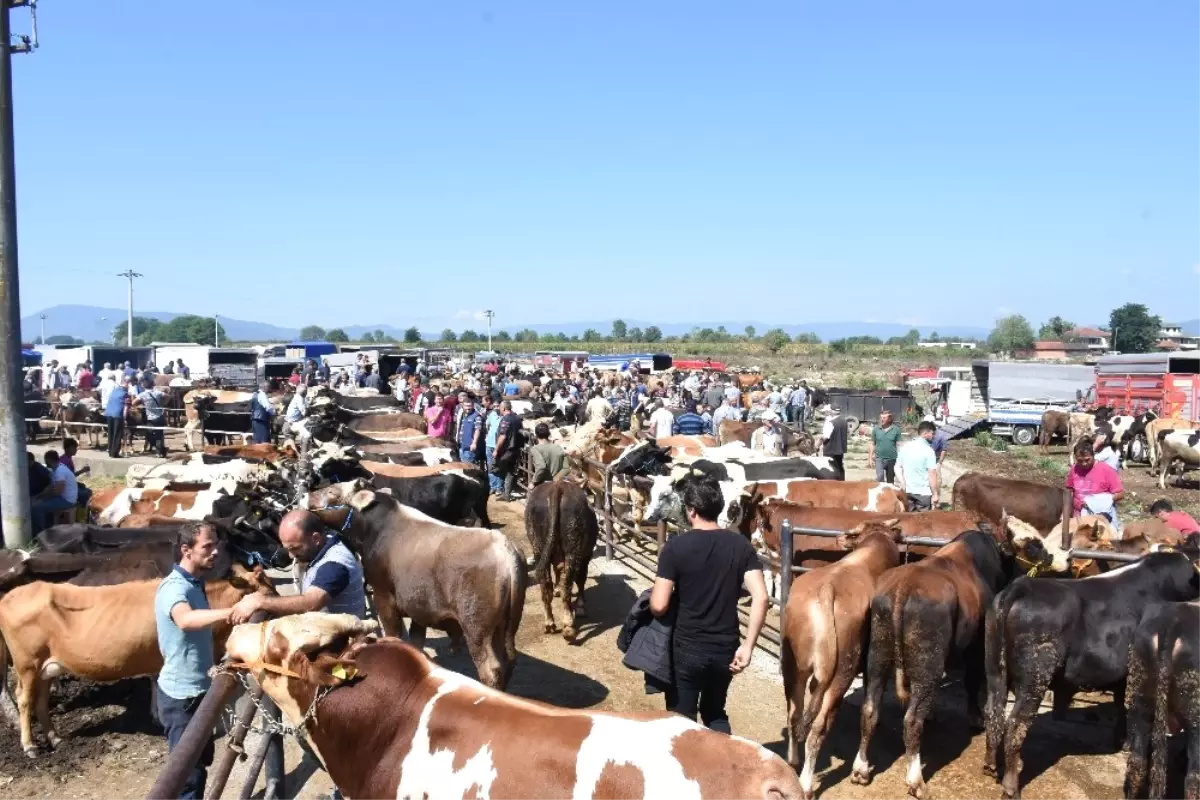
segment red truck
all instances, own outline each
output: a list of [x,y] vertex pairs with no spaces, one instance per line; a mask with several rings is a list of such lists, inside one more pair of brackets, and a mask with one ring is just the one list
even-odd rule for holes
[[1136,414],[1150,409],[1161,416],[1194,421],[1200,420],[1200,352],[1177,353],[1163,352],[1146,354],[1128,354],[1101,356],[1097,361],[1096,374],[1096,405],[1109,406],[1124,414]]

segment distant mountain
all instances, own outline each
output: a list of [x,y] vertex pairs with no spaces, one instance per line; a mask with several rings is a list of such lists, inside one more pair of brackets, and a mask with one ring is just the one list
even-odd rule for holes
[[1179,323],[1183,332],[1183,333],[1194,336],[1200,336],[1200,318],[1197,319],[1185,320]]
[[[41,331],[41,314],[46,314],[45,327],[46,336],[67,335],[82,339],[87,342],[97,341],[110,342],[114,326],[127,319],[127,309],[76,305],[59,305],[25,316],[21,320],[22,341],[36,341]],[[219,322],[231,340],[248,341],[284,341],[294,339],[298,336],[298,329],[285,328],[265,323],[232,319],[221,316]],[[135,310],[135,315],[167,322],[183,314],[176,312],[148,311]]]
[[[987,338],[991,328],[953,325],[937,326],[866,322],[820,322],[804,324],[786,324],[751,321],[716,321],[689,323],[660,323],[625,318],[627,328],[645,328],[656,324],[665,336],[686,334],[695,329],[724,327],[729,334],[742,334],[748,325],[754,327],[758,336],[773,328],[780,328],[792,336],[804,332],[816,333],[825,342],[851,336],[875,336],[885,340],[890,337],[904,335],[915,326],[923,337],[936,331],[942,339],[954,337]],[[527,328],[540,333],[564,333],[570,335],[578,335],[591,328],[606,336],[611,332],[612,320],[556,324],[536,324],[517,326],[505,326],[501,328],[511,333]]]

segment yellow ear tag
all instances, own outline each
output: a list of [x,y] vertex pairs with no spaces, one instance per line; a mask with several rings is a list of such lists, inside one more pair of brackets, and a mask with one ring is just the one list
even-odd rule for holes
[[357,673],[357,668],[353,666],[349,666],[341,664],[337,664],[331,669],[331,673],[334,677],[344,681],[352,679]]

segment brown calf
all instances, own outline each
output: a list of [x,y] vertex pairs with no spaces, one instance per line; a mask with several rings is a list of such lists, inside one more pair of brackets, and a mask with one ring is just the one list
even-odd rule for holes
[[854,550],[835,565],[798,576],[787,599],[781,658],[785,698],[788,711],[788,762],[800,768],[799,744],[803,742],[804,756],[800,779],[802,796],[807,800],[813,797],[815,762],[842,700],[859,669],[872,597],[879,576],[899,563],[899,550],[896,543],[902,533],[895,520],[874,520],[865,522],[846,533],[841,544]]
[[1047,533],[1062,521],[1063,488],[1029,481],[997,477],[977,472],[967,472],[956,481],[953,488],[953,508],[958,511],[967,511],[990,523],[996,532],[1003,531],[1002,518],[1005,512],[1032,525],[1040,532]]
[[[108,586],[77,586],[66,584],[36,582],[15,588],[0,599],[0,651],[6,646],[16,673],[22,747],[30,758],[37,754],[32,733],[32,717],[35,708],[41,727],[52,748],[62,740],[54,728],[49,711],[50,684],[61,675],[70,674],[93,681],[106,682],[158,673],[163,663],[158,643],[153,599],[161,580],[153,579]],[[271,583],[258,567],[253,573],[236,566],[233,578],[206,582],[205,589],[211,608],[229,608],[248,593],[275,594]],[[213,626],[213,634],[218,656],[230,629],[228,625]],[[5,652],[0,652],[0,663],[5,663]]]
[[295,678],[264,670],[256,673],[266,692],[294,724],[303,725],[335,784],[350,797],[661,798],[799,798],[797,777],[784,761],[757,744],[706,729],[676,714],[628,714],[560,708],[500,692],[432,664],[420,651],[394,638],[374,641],[362,635],[374,626],[347,615],[303,614],[235,628],[226,646],[231,657],[251,666],[263,663],[290,671]]
[[927,796],[919,750],[923,726],[946,668],[954,661],[963,664],[969,719],[981,727],[984,678],[983,625],[986,609],[1009,578],[996,539],[981,531],[967,531],[923,561],[891,569],[880,578],[871,605],[870,640],[861,723],[860,745],[851,776],[852,783],[864,785],[870,781],[871,768],[866,752],[878,721],[878,714],[889,672],[894,668],[897,697],[908,707],[904,719],[904,741],[909,762],[906,779],[910,794],[922,800]]

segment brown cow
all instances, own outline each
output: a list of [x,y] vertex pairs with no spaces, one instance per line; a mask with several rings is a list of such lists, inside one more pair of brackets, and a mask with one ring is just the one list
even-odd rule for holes
[[861,524],[844,534],[842,545],[854,550],[831,567],[807,572],[796,579],[787,600],[781,657],[785,700],[788,711],[788,760],[794,767],[801,768],[799,748],[803,742],[804,754],[800,783],[804,799],[813,798],[815,762],[843,698],[858,673],[874,587],[881,574],[898,565],[901,532],[895,520],[872,520]]
[[723,446],[735,442],[740,442],[749,447],[753,433],[762,426],[761,421],[743,422],[725,419],[720,422],[716,435],[718,445]]
[[971,512],[992,525],[995,532],[1003,531],[1002,518],[1005,512],[1034,526],[1039,532],[1047,533],[1061,522],[1064,493],[1063,488],[1030,481],[1004,478],[977,472],[967,472],[954,483],[952,494],[954,510]]
[[981,724],[984,681],[983,625],[986,611],[996,593],[1007,583],[1008,577],[999,547],[993,536],[977,530],[964,533],[923,561],[889,570],[880,579],[871,603],[870,640],[862,713],[860,746],[854,762],[851,782],[862,785],[869,783],[872,768],[866,754],[877,723],[884,688],[894,667],[897,698],[908,707],[904,719],[904,740],[909,763],[906,777],[909,793],[921,800],[927,797],[919,750],[923,726],[946,668],[954,661],[963,664],[969,718],[974,726]]
[[717,440],[713,436],[705,435],[674,435],[669,437],[663,437],[654,441],[656,445],[667,450],[672,458],[678,458],[682,456],[701,457],[704,453],[704,448],[717,447]]
[[432,664],[420,651],[396,639],[372,640],[365,636],[375,625],[346,615],[303,614],[235,628],[226,650],[250,669],[263,663],[295,673],[299,679],[260,669],[255,675],[291,723],[304,727],[336,786],[351,797],[666,798],[799,798],[796,775],[783,760],[757,744],[706,729],[676,714],[629,714],[560,708],[500,692]]
[[[205,445],[202,451],[204,455],[228,459],[243,459],[249,461],[262,461],[276,464],[285,460],[293,460],[299,457],[291,441],[279,446],[268,443],[241,445]],[[191,457],[182,455],[183,461]]]
[[354,481],[311,493],[308,507],[335,529],[363,560],[364,579],[370,585],[385,633],[400,636],[404,631],[403,617],[411,618],[410,639],[418,648],[423,646],[426,628],[431,627],[446,631],[454,641],[464,639],[483,683],[502,689],[509,681],[516,657],[515,637],[523,611],[526,586],[526,563],[524,555],[500,532],[477,528],[462,528],[444,523],[399,503],[389,495],[360,489]]
[[202,520],[210,516],[225,517],[228,513],[221,513],[237,499],[224,492],[211,490],[174,492],[162,490],[135,488],[112,488],[94,493],[89,501],[89,508],[101,525],[117,525],[126,517],[132,514],[153,515],[195,520]]
[[[599,535],[596,516],[589,506],[586,494],[581,488],[564,481],[551,480],[534,487],[528,494],[525,511],[526,536],[534,548],[535,575],[541,588],[545,617],[545,632],[550,633],[559,628],[552,608],[551,595],[561,596],[565,614],[563,636],[568,641],[573,641],[577,632],[576,618],[583,614],[583,595],[589,564]],[[572,591],[577,589],[577,599],[572,598]],[[551,575],[552,566],[558,579]]]
[[[52,749],[62,740],[54,728],[49,713],[50,684],[59,676],[69,674],[90,680],[104,682],[157,674],[163,662],[158,643],[153,601],[160,582],[159,578],[109,586],[88,586],[38,582],[15,588],[0,599],[0,651],[7,647],[16,674],[22,746],[27,756],[37,755],[32,733],[32,717],[35,707],[40,725]],[[272,584],[259,567],[252,573],[235,566],[235,575],[227,580],[206,581],[205,589],[211,608],[229,608],[251,591],[274,595]],[[218,654],[230,629],[228,625],[213,626],[214,641]],[[6,654],[0,652],[0,663],[5,663]]]
[[[1002,520],[1001,529],[1010,541],[1018,570],[1032,576],[1045,572],[1081,577],[1097,574],[1102,570],[1094,560],[1071,559],[1068,552],[1073,549],[1092,550],[1113,550],[1119,535],[1105,517],[1090,515],[1070,519],[1071,544],[1067,551],[1062,548],[1062,527],[1061,522],[1044,535],[1015,515],[1011,515]],[[1139,545],[1129,541],[1122,552],[1131,552]],[[1150,551],[1147,543],[1144,553]]]
[[1057,436],[1069,439],[1070,412],[1048,409],[1043,413],[1039,433],[1039,446],[1043,454],[1048,453],[1048,448],[1053,437]]

